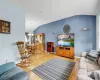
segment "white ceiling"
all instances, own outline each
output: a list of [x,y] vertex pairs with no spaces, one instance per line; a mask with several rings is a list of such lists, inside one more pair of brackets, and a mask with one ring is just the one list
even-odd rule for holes
[[26,20],[25,18],[26,22],[25,23],[26,31],[32,31],[38,27],[38,26],[51,22],[65,18],[75,15],[96,15],[99,11],[100,5],[99,7],[100,3],[100,0],[9,0],[11,1],[18,4],[19,5],[25,10],[25,16]]

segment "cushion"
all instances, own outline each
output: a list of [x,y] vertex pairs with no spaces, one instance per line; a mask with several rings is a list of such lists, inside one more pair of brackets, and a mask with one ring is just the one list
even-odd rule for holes
[[87,65],[87,71],[89,72],[93,71],[98,70],[100,69],[99,66],[88,63],[86,63]]
[[77,80],[93,80],[93,79],[84,75],[78,75],[77,78]]
[[97,50],[90,50],[89,54],[90,53],[95,54],[99,54]]
[[86,63],[88,63],[98,66],[97,62],[92,61],[88,59],[84,59],[86,60]]
[[89,76],[93,79],[98,80],[100,80],[100,70],[95,70],[97,71],[93,71]]
[[89,52],[82,52],[81,57],[86,57],[88,53]]
[[93,58],[97,58],[99,56],[96,54],[90,53],[86,55]]
[[81,57],[80,59],[80,63],[81,61],[85,62],[85,57]]
[[15,64],[14,62],[10,62],[5,64],[4,64],[0,66],[0,76],[5,72],[17,66]]
[[84,75],[88,76],[87,70],[81,69],[79,69],[77,75]]
[[81,59],[79,66],[80,69],[84,69],[87,70],[86,62],[82,60]]
[[91,57],[92,56],[87,56],[86,58],[92,61],[97,62],[97,58]]

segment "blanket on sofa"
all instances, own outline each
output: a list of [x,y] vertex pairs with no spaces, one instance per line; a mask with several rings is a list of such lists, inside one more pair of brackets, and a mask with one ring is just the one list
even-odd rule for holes
[[89,76],[93,79],[96,80],[100,80],[100,70],[95,70],[97,71],[93,71]]

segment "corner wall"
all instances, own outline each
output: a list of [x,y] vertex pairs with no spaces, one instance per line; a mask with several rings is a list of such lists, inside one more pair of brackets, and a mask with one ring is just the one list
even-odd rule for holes
[[[51,41],[55,43],[55,52],[56,50],[57,42],[57,38],[58,34],[64,34],[63,29],[64,25],[69,24],[71,28],[71,32],[69,33],[74,33],[75,35],[75,54],[76,56],[80,56],[81,52],[85,51],[89,51],[91,49],[96,49],[96,16],[82,15],[76,15],[78,16],[74,16],[67,18],[57,21],[50,23],[40,26],[35,30],[34,29],[34,34],[41,33],[45,33],[45,50],[47,50],[46,48],[47,42]],[[88,31],[81,31],[81,29],[85,28],[85,27],[89,29]],[[52,33],[56,32],[56,34],[54,34]]]
[[6,63],[6,59],[7,61],[8,62],[13,61],[17,63],[18,62],[20,58],[20,53],[19,55],[18,49],[16,45],[16,42],[21,40],[22,41],[26,40],[24,39],[25,37],[25,18],[24,11],[18,6],[11,3],[7,0],[0,0],[0,19],[3,20],[10,21],[11,23],[11,34],[1,34],[0,32],[0,65]]

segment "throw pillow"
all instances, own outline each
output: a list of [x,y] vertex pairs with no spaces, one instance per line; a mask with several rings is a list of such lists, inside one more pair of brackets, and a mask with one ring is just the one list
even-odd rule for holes
[[99,54],[98,51],[94,50],[90,50],[89,54],[90,53],[93,54],[97,54],[98,55]]
[[97,62],[98,55],[97,54],[89,53],[88,53],[86,57],[87,59]]
[[93,79],[96,80],[100,80],[100,70],[95,70],[97,71],[93,71],[89,76]]

